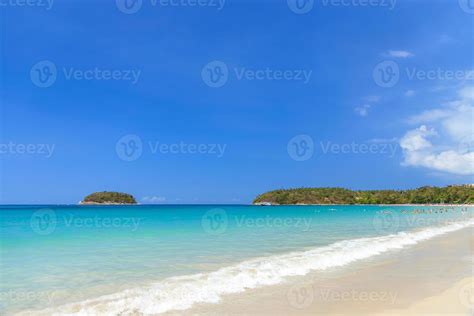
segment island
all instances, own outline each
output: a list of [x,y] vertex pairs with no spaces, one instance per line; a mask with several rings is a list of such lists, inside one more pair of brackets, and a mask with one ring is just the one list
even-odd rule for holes
[[131,195],[126,193],[116,192],[110,192],[105,191],[101,192],[96,192],[88,195],[78,204],[85,205],[132,205],[137,204],[135,198]]
[[415,189],[407,190],[364,190],[355,191],[343,188],[307,188],[281,189],[267,192],[257,196],[253,202],[256,205],[322,205],[345,204],[384,204],[388,205],[403,204],[454,204],[459,205],[470,204],[474,204],[474,185],[470,184],[452,185],[445,187],[440,187],[426,186]]

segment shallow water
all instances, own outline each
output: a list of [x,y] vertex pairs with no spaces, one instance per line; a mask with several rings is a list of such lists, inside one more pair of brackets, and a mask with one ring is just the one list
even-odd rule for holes
[[28,310],[66,311],[70,312],[100,310],[104,313],[155,313],[171,310],[183,310],[198,302],[218,302],[224,294],[281,282],[287,276],[304,274],[314,270],[343,265],[370,257],[382,252],[408,246],[429,238],[471,225],[474,208],[457,207],[371,206],[280,206],[276,207],[212,205],[186,206],[161,206],[0,206],[0,300],[2,309],[8,314]]

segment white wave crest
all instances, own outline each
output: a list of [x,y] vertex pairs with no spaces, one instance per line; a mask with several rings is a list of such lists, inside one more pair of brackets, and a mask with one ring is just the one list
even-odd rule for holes
[[304,275],[311,271],[324,270],[328,268],[341,266],[393,250],[403,248],[431,238],[467,227],[474,226],[474,219],[468,221],[451,223],[445,226],[429,228],[414,232],[403,232],[379,237],[363,238],[342,241],[326,246],[310,250],[248,260],[235,265],[225,267],[213,272],[169,278],[145,287],[131,289],[113,294],[62,306],[52,309],[44,310],[35,314],[62,315],[114,315],[157,314],[172,310],[185,310],[197,303],[216,303],[220,301],[223,295],[242,292],[248,289],[281,283],[287,277]]

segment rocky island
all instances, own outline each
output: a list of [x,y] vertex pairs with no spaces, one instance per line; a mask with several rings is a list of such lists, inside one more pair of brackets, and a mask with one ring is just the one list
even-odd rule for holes
[[135,198],[131,195],[126,193],[116,192],[110,192],[105,191],[101,192],[96,192],[88,195],[78,204],[85,205],[132,205],[137,204]]
[[357,191],[341,188],[307,188],[285,189],[276,190],[264,193],[258,196],[253,202],[253,204],[260,205],[321,205],[344,204],[385,204],[389,205],[402,204],[474,204],[474,186],[470,184],[464,185],[453,185],[445,187],[435,187],[427,186],[409,190],[379,190]]

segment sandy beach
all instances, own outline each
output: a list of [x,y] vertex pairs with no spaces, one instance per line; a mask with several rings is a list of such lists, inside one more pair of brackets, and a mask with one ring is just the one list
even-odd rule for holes
[[[245,291],[244,293],[228,295],[219,304],[200,304],[185,312],[185,314],[210,315],[311,315],[319,314],[330,315],[472,315],[474,308],[473,301],[474,286],[473,271],[474,237],[472,228],[467,228],[460,231],[437,237],[409,248],[394,251],[342,268],[336,268],[292,279],[283,284]],[[184,314],[182,311],[170,315]]]

